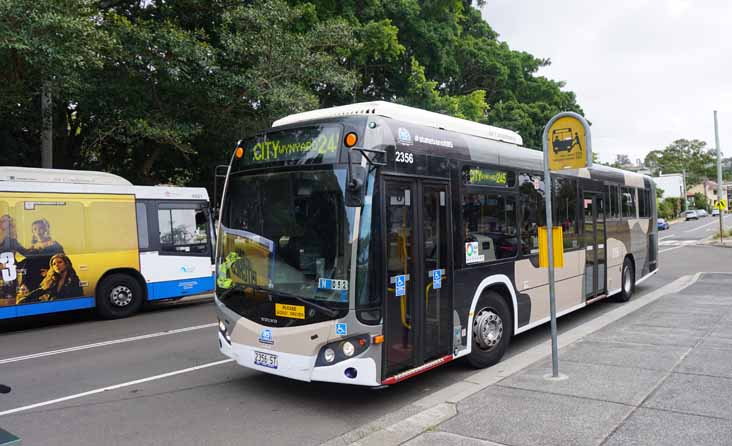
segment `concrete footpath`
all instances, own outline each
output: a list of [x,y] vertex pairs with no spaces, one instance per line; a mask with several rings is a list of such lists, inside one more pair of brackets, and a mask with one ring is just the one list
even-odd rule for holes
[[536,347],[413,404],[396,414],[391,414],[360,429],[331,440],[327,445],[488,445],[677,445],[681,444],[732,445],[732,274],[706,273],[681,278],[639,299],[630,302],[560,336],[560,372],[568,377],[563,380],[546,380],[551,371],[548,343]]

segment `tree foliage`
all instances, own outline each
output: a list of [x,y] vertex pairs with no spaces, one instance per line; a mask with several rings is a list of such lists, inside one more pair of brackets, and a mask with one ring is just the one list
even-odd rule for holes
[[40,165],[40,94],[43,84],[51,87],[54,104],[54,158],[56,167],[106,170],[120,174],[137,183],[165,183],[211,185],[213,166],[227,161],[234,142],[270,125],[273,120],[294,112],[367,100],[393,101],[519,131],[528,147],[539,148],[542,128],[552,115],[564,109],[583,113],[572,92],[562,90],[565,84],[536,75],[550,61],[510,49],[489,26],[469,0],[184,0],[169,2],[151,0],[0,0],[0,93],[0,145],[3,164]]
[[687,189],[702,182],[706,178],[716,178],[716,154],[712,149],[708,149],[706,142],[699,140],[693,140],[679,139],[670,144],[663,150],[654,150],[648,153],[645,159],[645,165],[649,167],[654,174],[665,173],[677,173],[686,172],[686,179]]

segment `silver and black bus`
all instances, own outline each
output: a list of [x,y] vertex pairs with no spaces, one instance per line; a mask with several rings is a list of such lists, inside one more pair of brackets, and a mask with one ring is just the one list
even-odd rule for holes
[[542,152],[522,147],[521,137],[514,132],[386,102],[370,102],[295,114],[275,122],[273,127],[237,144],[229,166],[221,210],[217,254],[216,300],[221,351],[245,367],[304,381],[324,381],[373,386],[390,385],[463,356],[475,367],[493,366],[504,354],[512,336],[549,321],[548,274],[538,266],[538,228],[545,224],[544,194],[552,193],[555,224],[563,227],[564,267],[556,271],[557,314],[563,315],[602,298],[630,299],[637,284],[657,271],[657,236],[654,182],[647,176],[603,166],[567,171],[553,176],[551,185],[542,180]]

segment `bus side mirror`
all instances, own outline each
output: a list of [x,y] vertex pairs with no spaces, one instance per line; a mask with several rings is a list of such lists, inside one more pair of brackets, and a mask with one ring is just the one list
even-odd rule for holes
[[346,206],[351,207],[363,207],[366,188],[365,186],[368,173],[366,167],[360,166],[350,166],[350,167],[347,179],[346,190]]

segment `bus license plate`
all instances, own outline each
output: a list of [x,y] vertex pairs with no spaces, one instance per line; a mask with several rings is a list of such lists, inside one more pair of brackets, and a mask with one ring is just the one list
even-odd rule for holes
[[254,354],[254,364],[270,368],[277,369],[278,367],[278,360],[277,355],[255,351]]

